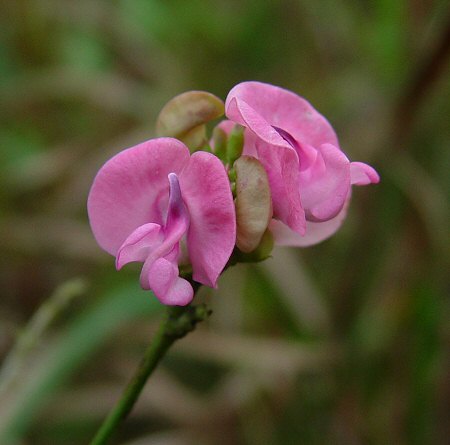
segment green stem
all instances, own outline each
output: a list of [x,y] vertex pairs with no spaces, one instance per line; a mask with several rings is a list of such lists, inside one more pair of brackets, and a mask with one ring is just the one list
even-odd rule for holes
[[167,316],[160,326],[157,332],[145,354],[135,374],[125,389],[121,397],[101,426],[90,445],[101,445],[106,444],[108,440],[116,430],[121,421],[125,419],[132,409],[148,379],[158,364],[172,344],[178,339],[182,338],[189,332],[195,329],[197,323],[204,320],[211,314],[204,304],[196,306],[190,306],[180,307],[176,306],[168,308]]

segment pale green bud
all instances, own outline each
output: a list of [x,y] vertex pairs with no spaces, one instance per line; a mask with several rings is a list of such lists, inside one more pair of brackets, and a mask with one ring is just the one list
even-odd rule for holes
[[272,203],[270,189],[267,174],[263,166],[256,158],[244,155],[237,159],[233,166],[236,173],[236,197],[235,201],[237,225],[237,238],[236,245],[242,252],[247,253],[251,252],[258,247],[272,217]]
[[162,109],[158,117],[156,127],[156,132],[157,136],[163,136],[174,137],[185,143],[188,147],[194,151],[203,145],[207,144],[205,124],[210,121],[216,119],[224,114],[224,104],[222,100],[210,93],[202,91],[190,91],[181,94],[170,100]]

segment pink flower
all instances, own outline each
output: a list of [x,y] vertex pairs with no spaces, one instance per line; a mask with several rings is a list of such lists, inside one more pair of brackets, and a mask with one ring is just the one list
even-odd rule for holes
[[267,172],[272,194],[274,218],[270,225],[276,241],[279,245],[307,246],[317,243],[332,235],[339,227],[344,219],[351,194],[351,184],[362,185],[379,182],[379,176],[373,168],[363,163],[350,161],[340,149],[336,135],[328,121],[311,106],[306,100],[287,90],[271,85],[258,82],[243,82],[232,88],[226,100],[226,115],[232,121],[246,127],[244,153],[258,158],[265,168]]
[[170,305],[188,305],[193,297],[193,289],[190,283],[179,276],[178,264],[190,262],[192,266],[194,280],[205,285],[216,287],[218,277],[229,259],[235,243],[236,233],[235,211],[229,181],[224,167],[218,158],[208,152],[196,152],[191,156],[187,147],[178,140],[170,138],[160,138],[147,141],[119,153],[111,159],[100,169],[91,188],[88,200],[88,210],[90,222],[96,240],[103,249],[115,256],[117,270],[129,262],[144,262],[139,282],[144,289],[151,289],[162,303]]

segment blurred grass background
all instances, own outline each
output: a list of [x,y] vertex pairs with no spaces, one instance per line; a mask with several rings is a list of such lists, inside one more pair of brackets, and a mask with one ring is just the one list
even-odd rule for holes
[[223,274],[218,292],[201,291],[214,310],[211,320],[175,346],[148,385],[135,410],[113,442],[128,445],[385,444],[446,444],[450,434],[450,352],[449,261],[450,129],[449,3],[445,0],[344,1],[266,0],[182,0],[6,0],[0,4],[0,360],[0,444],[87,444],[135,368],[162,315],[162,308],[149,293],[138,290],[137,267],[115,272],[113,259],[98,248],[88,227],[85,202],[94,174],[103,162],[119,150],[153,136],[155,119],[165,102],[177,94],[190,89],[206,90],[224,98],[231,87],[243,80],[260,80],[288,88],[305,97],[332,122],[349,157],[372,164],[382,176],[381,185],[355,189],[349,216],[340,233],[322,244],[305,250],[280,249],[263,265],[239,265]]

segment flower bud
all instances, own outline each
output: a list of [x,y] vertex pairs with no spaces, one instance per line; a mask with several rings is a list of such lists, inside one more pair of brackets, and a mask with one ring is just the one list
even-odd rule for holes
[[247,253],[251,252],[257,248],[261,241],[263,235],[267,228],[272,216],[272,205],[270,188],[266,171],[260,162],[255,158],[243,155],[234,164],[234,169],[236,173],[236,197],[235,201],[237,225],[237,246],[242,252]]
[[173,98],[164,106],[159,115],[157,120],[156,129],[157,136],[175,137],[185,143],[189,148],[194,150],[207,143],[205,123],[224,115],[224,103],[218,98],[210,93],[202,91],[190,91],[181,94]]

